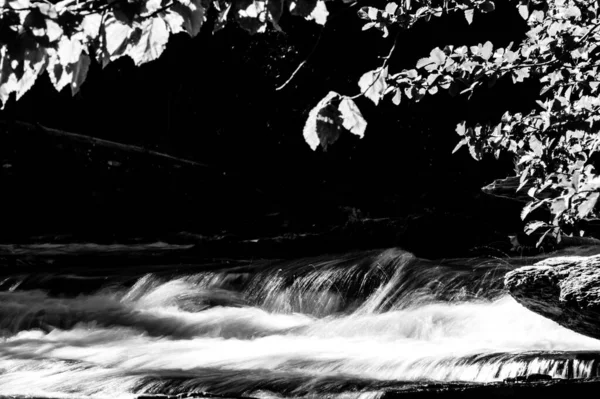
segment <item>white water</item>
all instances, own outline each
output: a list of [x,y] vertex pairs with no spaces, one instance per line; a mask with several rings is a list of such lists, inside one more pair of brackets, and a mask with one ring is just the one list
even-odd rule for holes
[[[307,266],[301,261],[289,265],[290,273],[275,267],[250,276],[239,273],[209,273],[167,278],[147,275],[130,288],[107,287],[104,291],[72,298],[49,297],[45,292],[28,290],[0,292],[0,328],[5,332],[0,342],[0,395],[113,398],[129,398],[143,392],[177,393],[205,391],[261,397],[297,397],[326,392],[348,395],[348,383],[359,384],[358,393],[377,395],[381,390],[408,381],[494,381],[534,373],[546,373],[558,378],[597,376],[597,356],[577,356],[578,351],[600,351],[600,341],[581,336],[531,312],[500,292],[492,295],[497,267],[486,265],[476,281],[467,284],[464,272],[417,261],[406,254],[394,251],[363,259],[347,259],[343,262],[321,261]],[[236,292],[231,281],[242,276],[246,279]],[[468,295],[484,290],[490,295]],[[435,296],[445,289],[444,300]]]

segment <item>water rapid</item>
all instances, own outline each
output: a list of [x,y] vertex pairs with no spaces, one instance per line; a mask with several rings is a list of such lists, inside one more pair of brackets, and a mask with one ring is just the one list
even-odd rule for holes
[[192,269],[168,265],[133,278],[116,278],[118,270],[108,270],[100,288],[64,295],[48,289],[49,277],[74,286],[87,277],[85,267],[76,273],[16,274],[0,278],[0,395],[67,398],[132,398],[144,393],[169,394],[200,392],[266,398],[312,397],[325,394],[340,398],[377,397],[388,388],[408,384],[459,381],[487,382],[536,373],[548,374],[556,378],[576,378],[600,376],[600,342],[572,332],[523,308],[502,290],[502,277],[514,264],[508,259],[469,259],[449,261],[425,261],[397,248],[289,261],[263,262],[206,269],[199,265]]

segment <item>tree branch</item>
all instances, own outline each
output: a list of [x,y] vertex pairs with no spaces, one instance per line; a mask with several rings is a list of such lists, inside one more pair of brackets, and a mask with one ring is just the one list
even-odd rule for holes
[[600,22],[596,24],[579,40],[579,43],[583,42],[585,40],[599,27],[600,27]]
[[163,12],[168,10],[172,7],[178,2],[174,0],[172,1],[166,5],[150,13],[145,15],[141,15],[140,17],[144,19],[151,18]]

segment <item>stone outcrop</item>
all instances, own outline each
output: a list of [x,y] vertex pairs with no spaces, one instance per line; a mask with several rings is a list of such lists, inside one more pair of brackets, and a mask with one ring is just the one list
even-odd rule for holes
[[600,339],[600,253],[589,256],[564,256],[547,258],[531,266],[522,267],[505,274],[505,286],[513,297],[525,307],[562,325],[581,334]]

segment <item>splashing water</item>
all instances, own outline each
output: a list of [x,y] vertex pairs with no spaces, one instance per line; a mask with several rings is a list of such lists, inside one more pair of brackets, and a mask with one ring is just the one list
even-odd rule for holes
[[489,382],[540,372],[560,379],[599,376],[600,341],[581,336],[523,308],[502,291],[502,276],[513,267],[507,261],[472,259],[438,262],[421,260],[404,251],[394,249],[283,262],[194,273],[165,272],[144,275],[132,285],[121,281],[108,281],[103,289],[68,297],[49,294],[46,290],[18,287],[24,277],[14,276],[0,282],[0,395],[113,398],[130,398],[142,393],[186,393],[207,391],[218,394],[246,395],[256,397],[307,397],[317,394],[330,394],[339,397],[376,397],[387,388],[413,383],[453,381]]

